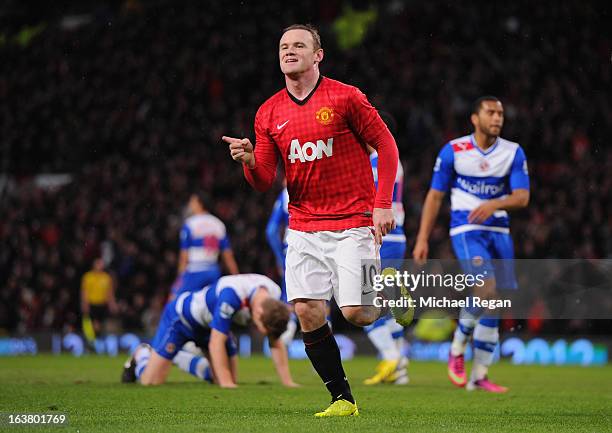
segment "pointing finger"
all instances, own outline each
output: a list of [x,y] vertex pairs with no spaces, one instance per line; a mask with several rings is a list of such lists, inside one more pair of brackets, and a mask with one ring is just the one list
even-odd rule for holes
[[232,137],[226,136],[222,136],[222,140],[227,143],[232,144],[241,144],[243,140],[244,139],[240,139]]

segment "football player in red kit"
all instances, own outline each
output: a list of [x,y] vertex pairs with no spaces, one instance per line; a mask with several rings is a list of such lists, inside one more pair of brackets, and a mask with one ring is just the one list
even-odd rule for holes
[[[359,89],[320,75],[319,65],[324,56],[318,32],[313,26],[297,24],[284,29],[279,45],[279,61],[287,86],[267,100],[258,110],[255,120],[256,147],[248,138],[223,137],[234,160],[242,163],[246,179],[258,191],[266,191],[273,183],[279,158],[284,162],[289,198],[289,227],[287,237],[286,277],[287,299],[293,303],[301,325],[307,355],[331,394],[332,402],[327,409],[314,415],[319,417],[358,415],[358,410],[341,363],[339,349],[326,320],[326,303],[333,295],[346,320],[358,326],[365,326],[375,321],[381,312],[374,304],[375,291],[362,289],[361,260],[378,260],[378,250],[382,237],[395,226],[392,208],[392,196],[398,161],[398,152],[395,140],[375,109]],[[367,144],[378,151],[378,190],[375,189]]]

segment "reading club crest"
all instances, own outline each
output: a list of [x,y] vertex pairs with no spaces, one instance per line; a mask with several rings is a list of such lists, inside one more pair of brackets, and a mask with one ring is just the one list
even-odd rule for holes
[[327,125],[331,123],[333,120],[334,114],[332,109],[328,107],[321,107],[316,113],[315,117],[317,121],[323,125]]

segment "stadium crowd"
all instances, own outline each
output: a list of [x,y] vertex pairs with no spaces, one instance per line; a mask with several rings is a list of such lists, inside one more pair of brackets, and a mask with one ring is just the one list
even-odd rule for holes
[[[507,121],[502,136],[521,143],[528,157],[533,192],[528,210],[514,215],[512,225],[518,258],[612,258],[612,150],[605,140],[612,135],[611,39],[605,16],[592,4],[572,0],[551,9],[544,3],[495,3],[389,2],[375,10],[376,17],[358,46],[345,50],[336,47],[334,23],[345,11],[340,1],[321,1],[288,9],[279,1],[233,5],[222,2],[187,2],[180,9],[165,1],[142,5],[131,0],[115,10],[92,14],[91,22],[70,30],[56,17],[26,46],[8,43],[0,47],[3,59],[0,63],[0,172],[6,173],[0,194],[0,325],[7,332],[79,328],[79,279],[100,254],[115,277],[122,325],[128,329],[151,328],[176,274],[179,230],[189,192],[198,187],[213,195],[213,212],[226,223],[240,269],[277,276],[273,256],[265,242],[265,223],[281,183],[272,193],[256,194],[246,185],[240,168],[230,159],[220,138],[224,133],[253,137],[252,124],[257,106],[284,84],[278,66],[276,45],[281,28],[294,22],[310,21],[320,25],[326,56],[321,67],[323,74],[359,86],[376,106],[394,116],[397,141],[406,174],[406,231],[411,249],[436,152],[448,139],[468,133],[470,103],[481,94],[496,94],[504,103]],[[431,257],[452,257],[448,236],[448,213],[443,211],[431,241]],[[57,187],[42,187],[31,181],[38,173],[69,173],[72,181]]]

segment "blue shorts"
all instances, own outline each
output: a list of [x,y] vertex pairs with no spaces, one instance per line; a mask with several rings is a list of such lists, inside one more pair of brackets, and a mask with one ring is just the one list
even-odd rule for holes
[[198,272],[184,272],[182,276],[182,281],[180,285],[173,286],[172,291],[176,296],[184,292],[192,292],[200,290],[207,285],[215,283],[221,276],[220,268],[216,267],[209,270]]
[[406,241],[384,241],[380,249],[380,253],[381,263],[382,269],[389,267],[393,267],[398,269],[401,268],[404,258],[406,250]]
[[[161,356],[171,361],[186,342],[192,341],[202,349],[207,350],[210,337],[210,328],[200,328],[193,330],[186,326],[180,319],[180,317],[176,311],[176,301],[172,301],[165,306],[156,334],[152,342],[153,349]],[[238,353],[236,342],[231,333],[228,337],[226,345],[227,353],[229,357],[234,356]]]
[[463,271],[468,274],[483,274],[488,278],[495,278],[497,289],[514,289],[518,287],[514,271],[514,257],[513,242],[510,234],[481,230],[463,232],[450,237],[456,257],[460,261]]

